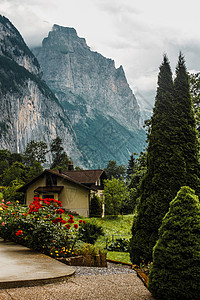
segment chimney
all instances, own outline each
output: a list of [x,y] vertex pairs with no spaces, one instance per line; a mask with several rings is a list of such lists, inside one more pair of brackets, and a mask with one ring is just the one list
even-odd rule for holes
[[74,169],[73,162],[71,161],[69,161],[68,166],[68,171],[73,171]]

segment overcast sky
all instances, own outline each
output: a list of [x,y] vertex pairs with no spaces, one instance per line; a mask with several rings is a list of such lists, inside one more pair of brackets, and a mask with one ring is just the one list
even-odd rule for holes
[[199,0],[184,1],[178,0],[170,0],[166,1],[158,0],[52,0],[0,0],[0,13],[8,18],[15,25],[22,35],[26,43],[31,47],[40,45],[43,38],[47,36],[53,24],[69,27],[74,27],[77,31],[79,37],[84,37],[88,45],[91,49],[100,53],[107,58],[112,58],[115,62],[116,67],[123,66],[128,82],[140,103],[143,98],[143,105],[148,106],[148,103],[153,103],[156,90],[159,67],[162,61],[163,53],[167,53],[169,59],[171,63],[172,70],[174,72],[180,49],[185,56],[188,71],[200,71],[200,35]]

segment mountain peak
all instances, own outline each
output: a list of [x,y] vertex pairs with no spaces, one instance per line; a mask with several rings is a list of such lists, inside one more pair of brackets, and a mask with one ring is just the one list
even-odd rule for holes
[[5,17],[1,15],[0,16],[0,56],[10,59],[14,61],[19,65],[27,69],[31,73],[39,75],[41,72],[39,64],[37,60],[25,43],[20,33],[19,32],[9,20]]
[[141,116],[139,106],[135,97],[129,86],[122,66],[116,68],[113,60],[105,57],[99,53],[91,51],[84,38],[80,38],[76,33],[75,29],[71,28],[54,25],[52,30],[43,42],[42,47],[33,50],[40,63],[45,80],[57,97],[73,125],[80,149],[86,158],[85,165],[88,167],[96,167],[106,165],[109,160],[114,159],[122,164],[129,160],[129,153],[142,151],[145,137],[145,132],[141,126]]
[[52,29],[53,31],[62,32],[66,34],[71,35],[77,36],[77,34],[76,30],[72,27],[66,27],[55,24],[54,24]]
[[66,54],[73,51],[78,48],[82,50],[85,49],[89,49],[84,38],[79,38],[75,29],[70,27],[65,27],[55,24],[54,23],[52,30],[49,32],[48,37],[44,38],[42,45],[44,47],[54,49],[54,51],[59,52]]

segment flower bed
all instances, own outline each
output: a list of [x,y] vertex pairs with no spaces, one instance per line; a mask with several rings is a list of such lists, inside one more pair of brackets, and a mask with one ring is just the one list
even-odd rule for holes
[[33,250],[39,251],[53,257],[61,257],[66,258],[75,255],[74,248],[79,238],[79,226],[84,227],[85,221],[80,220],[77,224],[72,215],[67,216],[63,213],[65,212],[60,201],[53,199],[46,198],[45,200],[38,197],[34,197],[34,201],[27,207],[19,205],[18,201],[13,203],[2,200],[0,207],[0,236],[5,240],[11,240],[17,243],[23,244]]

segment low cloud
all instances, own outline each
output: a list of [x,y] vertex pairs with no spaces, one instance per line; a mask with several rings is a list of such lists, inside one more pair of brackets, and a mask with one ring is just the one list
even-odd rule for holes
[[180,49],[185,55],[187,70],[200,70],[199,57],[200,50],[199,27],[199,11],[196,0],[190,5],[186,2],[181,2],[181,15],[179,5],[173,0],[169,0],[164,12],[163,11],[163,2],[158,0],[136,2],[131,0],[75,0],[71,1],[67,0],[28,0],[0,0],[0,13],[9,18],[12,23],[16,26],[24,38],[29,47],[34,47],[40,45],[44,37],[46,37],[51,29],[54,23],[64,26],[74,27],[77,31],[79,36],[86,38],[87,44],[94,50],[115,61],[117,67],[122,65],[124,69],[129,83],[134,92],[152,103],[153,94],[155,94],[157,85],[157,77],[162,59],[163,53],[167,52],[171,65],[172,70],[174,72],[177,62]]

